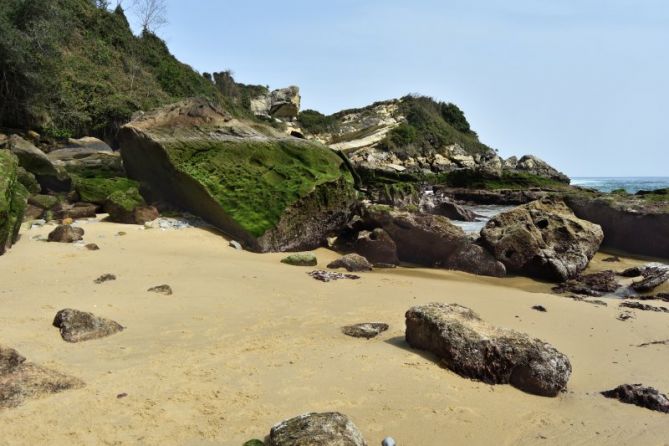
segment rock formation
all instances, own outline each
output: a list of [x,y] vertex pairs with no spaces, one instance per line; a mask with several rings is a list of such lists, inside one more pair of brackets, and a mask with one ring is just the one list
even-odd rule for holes
[[665,394],[661,394],[657,389],[639,384],[623,384],[611,390],[601,392],[605,397],[610,398],[617,399],[623,403],[632,404],[652,410],[667,413],[669,413],[669,399]]
[[462,229],[452,224],[448,219],[439,216],[424,214],[416,214],[375,207],[370,207],[366,212],[364,219],[367,226],[374,228],[382,228],[396,244],[398,257],[402,261],[425,266],[459,270],[475,274],[494,276],[503,276],[507,273],[504,265],[493,257],[490,253],[467,237]]
[[455,304],[432,303],[411,308],[406,312],[406,339],[410,346],[431,352],[443,360],[449,369],[463,376],[480,380],[490,384],[509,384],[526,392],[544,396],[555,396],[565,389],[572,371],[569,359],[549,344],[516,331],[495,327],[486,323],[471,309]]
[[16,157],[8,151],[0,150],[0,255],[4,254],[6,250],[12,246],[17,240],[27,202],[28,193],[24,186],[19,182],[18,173],[18,161]]
[[523,205],[498,215],[489,221],[481,233],[482,241],[499,261],[503,262],[508,270],[521,274],[556,281],[564,281],[576,277],[588,264],[590,260],[597,251],[603,239],[603,232],[598,225],[577,218],[561,200],[543,199]]
[[298,416],[282,422],[272,427],[269,437],[269,446],[366,446],[367,444],[359,430],[347,416],[337,412],[330,412],[326,413],[310,413]]
[[358,254],[347,254],[336,260],[331,262],[327,265],[328,268],[333,269],[343,268],[350,272],[359,272],[370,271],[372,270],[372,266],[368,260],[364,257]]
[[300,108],[301,99],[299,93],[299,88],[296,86],[291,86],[286,88],[278,89],[252,99],[250,105],[251,110],[255,115],[275,118],[289,121],[295,119],[298,115]]
[[371,231],[364,230],[359,232],[354,243],[354,250],[375,266],[389,266],[398,265],[399,261],[396,244],[390,235],[384,230],[380,228],[376,228]]
[[286,136],[269,127],[257,123],[253,125],[234,119],[214,105],[203,100],[181,102],[146,114],[122,128],[120,133],[121,149],[125,167],[130,177],[139,180],[146,185],[152,200],[171,203],[206,220],[251,250],[261,252],[311,249],[319,246],[329,232],[338,229],[349,217],[351,207],[355,201],[352,176],[342,159],[333,152],[320,144]]
[[79,227],[75,227],[71,225],[67,224],[57,226],[53,231],[48,234],[48,242],[71,243],[82,240],[84,233],[84,229]]

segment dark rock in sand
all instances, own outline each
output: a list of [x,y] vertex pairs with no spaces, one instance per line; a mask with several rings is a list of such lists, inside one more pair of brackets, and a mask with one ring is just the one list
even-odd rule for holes
[[94,283],[99,284],[101,284],[105,282],[110,281],[116,280],[116,276],[113,274],[104,274],[94,280]]
[[270,446],[366,446],[367,444],[359,430],[347,416],[337,412],[327,413],[310,413],[298,416],[275,425],[270,431],[269,440]]
[[327,267],[331,269],[345,268],[348,272],[359,272],[370,271],[372,270],[372,266],[367,259],[358,254],[348,254],[328,264]]
[[611,263],[615,262],[619,262],[621,261],[619,257],[617,256],[610,256],[612,257],[607,257],[601,260],[604,262],[611,262]]
[[547,312],[547,310],[544,306],[540,305],[536,305],[531,307],[533,308],[531,309],[541,312]]
[[282,263],[295,266],[316,266],[318,262],[317,261],[317,257],[312,253],[298,253],[296,254],[292,254],[282,259],[281,262]]
[[0,345],[0,408],[12,408],[18,406],[28,399],[38,398],[70,389],[83,387],[83,382],[77,379],[28,362],[16,350]]
[[669,280],[669,269],[652,267],[648,268],[641,272],[644,277],[643,280],[632,283],[631,288],[638,292],[645,292],[650,291]]
[[174,294],[172,289],[169,285],[165,284],[149,288],[147,291],[166,295],[170,295]]
[[520,274],[555,281],[565,281],[576,276],[585,268],[598,249],[603,237],[603,232],[599,226],[578,218],[571,211],[561,200],[543,199],[513,209],[498,215],[489,221],[481,232],[482,241],[491,251],[498,260],[504,263],[508,271],[512,271]]
[[73,343],[105,337],[114,334],[125,329],[115,321],[98,317],[91,313],[70,309],[65,309],[58,312],[54,318],[53,325],[60,329],[61,336],[65,341]]
[[632,301],[627,301],[619,304],[619,308],[620,307],[635,309],[645,311],[662,312],[669,313],[669,309],[665,307],[660,306],[660,307],[653,306]]
[[635,315],[628,311],[623,311],[617,316],[617,320],[624,321],[630,320],[631,319],[635,319]]
[[327,282],[344,279],[348,279],[355,280],[360,279],[360,276],[355,275],[351,274],[344,274],[340,273],[321,270],[317,270],[306,273],[315,279],[323,282]]
[[490,384],[508,384],[529,393],[545,396],[555,396],[565,389],[572,370],[569,359],[549,344],[516,331],[495,327],[486,323],[474,312],[468,308],[455,304],[432,303],[411,308],[406,314],[406,339],[411,347],[429,351],[442,359],[449,369],[463,376],[480,380]]
[[51,242],[67,243],[71,243],[82,240],[84,233],[84,229],[79,227],[75,227],[67,224],[57,226],[48,236],[48,241]]
[[355,251],[374,265],[398,265],[399,261],[396,244],[387,232],[380,228],[376,228],[372,231],[360,231],[357,236],[354,247]]
[[600,272],[584,275],[580,275],[574,279],[571,279],[553,288],[553,291],[557,293],[573,293],[598,297],[605,294],[614,293],[621,285],[617,282],[613,271],[608,270]]
[[96,251],[100,249],[98,245],[94,243],[90,243],[85,245],[85,248],[91,251]]
[[642,267],[634,266],[636,267],[631,267],[626,269],[618,274],[623,277],[631,278],[634,277],[638,277],[642,275],[642,271],[643,269]]
[[382,323],[359,323],[361,324],[356,324],[342,327],[342,332],[347,335],[352,337],[370,339],[375,337],[382,332],[387,331],[389,327],[388,324]]
[[397,246],[398,257],[402,261],[430,267],[438,267],[463,271],[475,274],[500,277],[506,275],[506,270],[503,264],[495,259],[490,253],[467,237],[462,229],[454,225],[444,217],[427,214],[417,214],[373,207],[367,210],[364,218],[366,225],[383,228],[390,236]]
[[640,384],[623,384],[611,390],[601,392],[601,394],[608,398],[617,399],[623,403],[632,404],[652,410],[665,413],[669,413],[669,400],[666,395],[651,387],[647,387]]

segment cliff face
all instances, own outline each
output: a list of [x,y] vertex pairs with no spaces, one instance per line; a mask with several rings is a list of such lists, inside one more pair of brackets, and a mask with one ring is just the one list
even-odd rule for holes
[[504,160],[492,149],[479,141],[478,136],[471,129],[462,112],[455,105],[437,102],[430,98],[408,96],[401,99],[380,102],[361,109],[343,111],[330,116],[324,116],[312,111],[306,111],[300,114],[299,121],[306,135],[346,154],[363,176],[369,176],[382,180],[408,180],[465,171],[482,177],[499,179],[507,176],[530,175],[568,184],[568,177],[534,156],[526,155],[519,160],[515,157]]

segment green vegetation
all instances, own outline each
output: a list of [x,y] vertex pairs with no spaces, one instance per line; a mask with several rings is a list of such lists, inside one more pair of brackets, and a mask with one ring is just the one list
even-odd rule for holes
[[74,177],[74,186],[82,201],[103,205],[111,194],[119,191],[124,192],[132,188],[136,189],[139,185],[137,182],[126,178],[86,178]]
[[533,187],[563,189],[566,185],[555,180],[527,173],[518,173],[506,172],[499,178],[490,178],[469,170],[460,170],[438,176],[438,183],[447,185],[451,187],[458,187],[478,189],[525,189]]
[[317,111],[308,109],[310,110],[305,110],[299,113],[298,120],[305,131],[311,134],[327,133],[336,131],[337,125],[337,119],[333,116],[327,116]]
[[455,104],[438,102],[429,97],[419,96],[405,96],[400,103],[400,114],[406,117],[407,123],[394,128],[381,144],[386,150],[396,153],[400,158],[433,153],[440,153],[444,147],[458,143],[468,154],[487,153],[492,150],[480,142],[475,132],[471,131],[470,126],[461,110]]
[[348,183],[353,183],[352,177],[337,154],[317,144],[301,141],[297,142],[285,140],[271,141],[249,141],[244,142],[222,141],[216,143],[191,141],[166,143],[165,147],[170,158],[175,167],[197,180],[236,222],[252,235],[259,236],[276,225],[287,208],[313,191],[318,185],[337,181],[344,177]]
[[0,127],[35,128],[48,136],[65,137],[91,134],[105,138],[114,136],[119,126],[128,121],[136,110],[146,110],[187,97],[200,96],[216,99],[225,104],[226,100],[212,82],[172,56],[164,42],[152,33],[145,31],[139,36],[133,35],[122,9],[118,8],[113,12],[97,7],[89,0],[1,0],[0,5],[0,121]]
[[16,241],[25,210],[28,192],[18,179],[18,160],[11,152],[4,150],[0,150],[0,254],[4,253],[5,248]]
[[120,208],[126,212],[132,212],[136,208],[145,204],[144,200],[136,187],[131,187],[126,190],[117,190],[111,193],[106,199],[107,205],[111,204]]

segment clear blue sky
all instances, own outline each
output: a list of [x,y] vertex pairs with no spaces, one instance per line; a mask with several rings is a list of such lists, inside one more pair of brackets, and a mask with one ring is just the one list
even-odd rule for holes
[[280,1],[168,0],[168,25],[158,31],[178,58],[202,72],[232,69],[238,81],[280,87],[296,84],[301,88],[303,107],[329,113],[415,92],[459,104],[483,142],[499,150],[502,157],[532,152],[572,176],[669,176],[669,0],[380,0]]

